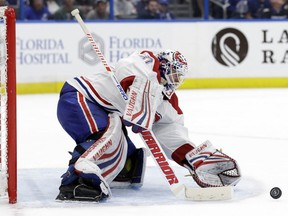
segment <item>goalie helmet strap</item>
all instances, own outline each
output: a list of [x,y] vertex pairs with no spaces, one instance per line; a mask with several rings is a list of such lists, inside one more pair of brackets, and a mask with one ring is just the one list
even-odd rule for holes
[[194,147],[189,144],[187,144],[187,143],[183,145],[178,148],[173,152],[171,157],[172,157],[173,160],[177,163],[182,166],[184,165],[186,159],[185,156],[186,154],[194,149]]

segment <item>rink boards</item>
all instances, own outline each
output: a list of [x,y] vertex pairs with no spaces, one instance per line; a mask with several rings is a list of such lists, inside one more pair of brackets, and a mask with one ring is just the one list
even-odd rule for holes
[[[259,87],[288,87],[288,73],[287,69],[288,59],[288,30],[282,21],[263,22],[259,21],[242,22],[238,21],[208,22],[201,21],[193,22],[178,21],[176,22],[89,22],[87,25],[97,43],[106,57],[108,62],[112,65],[122,58],[138,50],[149,50],[156,51],[168,49],[177,49],[185,55],[188,61],[189,69],[189,74],[182,88],[226,88]],[[53,22],[45,23],[17,23],[17,93],[35,93],[58,92],[66,80],[79,75],[87,75],[95,73],[103,68],[90,46],[77,23],[58,23]]]

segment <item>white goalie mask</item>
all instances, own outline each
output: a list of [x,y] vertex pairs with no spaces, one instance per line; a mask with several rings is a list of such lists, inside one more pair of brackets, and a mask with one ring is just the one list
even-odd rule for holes
[[182,84],[188,72],[188,68],[186,59],[179,51],[169,50],[164,50],[166,51],[159,52],[157,56],[160,62],[161,84],[163,84],[165,88],[164,87],[163,94],[170,99],[173,94],[178,87]]

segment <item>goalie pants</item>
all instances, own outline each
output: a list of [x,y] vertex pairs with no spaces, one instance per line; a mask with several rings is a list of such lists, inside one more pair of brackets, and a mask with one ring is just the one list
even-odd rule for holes
[[[109,119],[108,115],[109,113],[102,107],[98,104],[94,103],[87,99],[81,94],[73,87],[67,83],[65,83],[60,93],[60,97],[58,102],[57,111],[57,116],[60,123],[64,129],[75,141],[77,145],[74,150],[72,154],[72,158],[69,164],[70,165],[68,170],[70,174],[73,169],[73,165],[79,157],[82,154],[95,142],[90,140],[99,138],[105,130],[108,124]],[[97,165],[104,170],[110,167],[115,167],[115,172],[120,172],[121,170],[117,169],[117,163],[119,163],[119,160],[124,160],[135,152],[135,146],[129,138],[127,134],[126,130],[123,126],[124,133],[126,138],[126,146],[122,148],[127,149],[127,154],[120,154],[116,151],[111,152],[105,162],[105,163]],[[75,180],[75,176],[73,176],[68,179],[62,179],[67,182],[64,184],[69,184],[73,180]],[[118,147],[111,147],[111,151],[112,150]]]

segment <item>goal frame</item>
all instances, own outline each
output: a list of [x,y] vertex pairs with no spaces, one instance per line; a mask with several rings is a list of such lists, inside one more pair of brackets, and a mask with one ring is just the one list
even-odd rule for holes
[[7,57],[6,66],[7,80],[6,84],[7,104],[7,132],[6,153],[8,155],[4,155],[7,159],[6,158],[7,168],[7,188],[9,203],[13,204],[17,202],[17,134],[16,105],[16,18],[15,11],[12,7],[7,7],[4,14],[5,18],[6,30],[6,37]]

